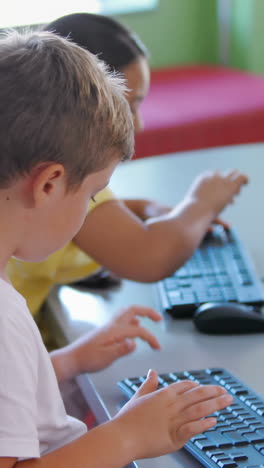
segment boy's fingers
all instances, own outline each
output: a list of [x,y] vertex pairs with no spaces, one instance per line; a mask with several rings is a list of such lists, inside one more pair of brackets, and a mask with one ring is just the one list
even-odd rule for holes
[[212,414],[216,411],[220,410],[233,403],[233,397],[229,394],[225,394],[217,397],[208,398],[208,400],[201,401],[188,407],[184,411],[184,420],[187,422],[193,420],[197,420],[208,416]]
[[146,379],[137,391],[134,397],[140,397],[147,394],[157,390],[158,384],[158,376],[156,371],[151,369],[148,372]]
[[205,432],[216,425],[217,421],[218,420],[214,417],[209,417],[198,421],[194,421],[183,424],[177,432],[176,434],[176,438],[184,441],[184,442],[189,440],[191,438],[198,434]]
[[121,319],[126,316],[132,317],[135,316],[147,317],[154,321],[159,321],[163,318],[162,317],[158,312],[153,309],[149,307],[137,306],[136,305],[129,307],[126,312],[122,317],[121,315]]
[[[115,359],[120,358],[129,354],[135,350],[136,346],[136,344],[134,340],[129,339],[125,339],[123,342],[116,344],[112,346],[112,352],[114,355],[114,357]],[[111,353],[111,350],[108,352]]]
[[109,359],[109,362],[112,362],[118,359],[131,353],[135,350],[136,346],[136,344],[134,340],[130,339],[124,339],[124,340],[120,342],[116,342],[108,346],[108,350],[107,351]]
[[131,326],[132,325],[137,326],[140,324],[140,320],[136,317],[133,317],[130,321]]
[[[185,380],[185,381],[180,382],[173,384],[171,384],[168,389],[168,387],[160,390],[162,392],[167,392],[171,395],[167,395],[172,399],[175,398],[175,391],[177,396],[199,385],[198,383],[189,380]],[[156,386],[150,391],[153,391],[157,389],[158,383],[158,376],[155,370],[149,370],[148,374],[146,379],[137,392],[137,396],[141,396],[146,393],[150,393],[148,389],[150,384],[148,383],[151,378],[151,381],[153,381],[153,378]]]
[[142,327],[138,326],[127,326],[126,328],[125,326],[119,341],[121,341],[127,338],[140,338],[145,341],[154,349],[160,349],[161,347],[156,337],[146,329]]
[[[140,326],[136,326],[129,324],[125,324],[122,326],[116,324],[116,328],[112,328],[111,331],[112,337],[111,342],[116,345],[123,343],[126,339],[133,339],[140,338],[145,341],[154,349],[160,349],[161,347],[159,342],[156,337],[145,328]],[[110,342],[108,345],[109,346]]]
[[[169,386],[169,391],[173,394],[174,398],[176,396],[178,396],[186,392],[199,386],[200,385],[196,382],[195,382],[188,380],[182,380],[184,381],[174,383]],[[178,400],[177,403],[178,405]]]
[[227,394],[226,390],[222,387],[215,385],[197,385],[197,387],[191,389],[187,392],[185,394],[183,398],[182,399],[182,409],[187,409],[188,407],[192,407],[192,405],[197,404],[201,402]]

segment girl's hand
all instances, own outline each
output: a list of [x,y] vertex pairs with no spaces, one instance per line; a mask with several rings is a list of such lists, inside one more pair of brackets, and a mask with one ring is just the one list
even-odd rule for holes
[[195,179],[185,197],[196,200],[208,207],[208,211],[212,213],[216,219],[221,211],[229,204],[232,203],[236,195],[238,195],[243,185],[248,184],[248,179],[246,175],[237,170],[233,170],[223,173],[216,171],[208,171],[203,173]]
[[208,231],[208,232],[212,232],[213,230],[213,226],[215,225],[219,225],[223,227],[224,229],[228,230],[230,227],[229,223],[228,223],[224,221],[220,218],[215,218],[217,219],[214,219],[213,223],[209,226]]

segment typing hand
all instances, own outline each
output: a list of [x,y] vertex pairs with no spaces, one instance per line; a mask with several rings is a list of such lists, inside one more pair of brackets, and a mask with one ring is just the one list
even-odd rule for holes
[[135,306],[131,306],[121,311],[105,326],[97,329],[77,340],[67,348],[70,355],[71,362],[75,360],[75,365],[78,373],[98,371],[108,366],[117,359],[129,354],[135,350],[136,346],[135,338],[139,338],[145,341],[154,349],[160,349],[159,343],[152,333],[145,328],[141,326],[139,317],[147,317],[156,322],[162,319],[161,315],[152,309],[147,307]]
[[219,225],[223,227],[223,228],[227,230],[231,228],[230,227],[229,223],[226,222],[220,218],[216,218],[212,221],[214,222],[209,226],[208,231],[208,232],[212,232],[213,230],[213,226],[215,225]]
[[208,210],[212,211],[212,214],[217,218],[218,214],[229,204],[233,202],[235,196],[238,195],[243,185],[247,184],[248,180],[247,176],[236,170],[232,170],[222,174],[216,171],[209,171],[204,173],[197,177],[189,190],[187,194],[187,198],[194,199],[208,206]]
[[136,459],[158,456],[180,449],[192,437],[213,427],[216,423],[216,418],[207,416],[231,404],[233,400],[232,396],[227,394],[224,388],[212,385],[203,386],[191,381],[184,381],[172,384],[168,387],[157,391],[158,381],[156,371],[150,371],[146,380],[136,393],[117,415],[114,420],[123,438],[128,441],[128,448]]

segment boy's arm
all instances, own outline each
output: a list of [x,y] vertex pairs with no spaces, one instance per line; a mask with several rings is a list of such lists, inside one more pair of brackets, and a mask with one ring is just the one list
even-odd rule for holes
[[56,468],[61,466],[68,468],[75,466],[79,468],[122,468],[134,459],[150,458],[173,452],[181,448],[189,439],[197,434],[208,430],[216,424],[216,418],[208,416],[232,403],[233,399],[231,395],[227,395],[225,389],[215,386],[201,386],[194,382],[184,381],[173,384],[166,388],[156,391],[158,384],[157,372],[150,371],[146,380],[135,395],[122,409],[114,419],[92,430],[77,440],[57,450],[38,459],[33,459],[7,465],[8,459],[0,458],[0,468],[20,467],[25,468]]
[[[119,431],[118,424],[111,421],[92,430],[83,436],[67,445],[44,456],[39,459],[31,459],[16,463],[16,459],[0,458],[0,468],[55,468],[60,467],[67,468],[71,468],[75,466],[79,468],[123,468],[130,460],[126,445],[126,441]],[[102,443],[104,448],[102,451]]]
[[74,240],[79,247],[94,258],[97,262],[121,277],[144,282],[156,281],[169,275],[181,266],[192,254],[199,244],[211,224],[227,204],[231,203],[243,184],[247,183],[247,177],[235,171],[225,175],[214,173],[206,174],[197,179],[182,202],[167,214],[143,222],[136,216],[121,202],[115,200],[102,204],[88,215],[82,228]]

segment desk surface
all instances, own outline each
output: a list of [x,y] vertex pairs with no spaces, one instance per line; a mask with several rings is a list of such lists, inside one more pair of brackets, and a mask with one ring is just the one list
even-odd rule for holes
[[[166,203],[178,203],[196,175],[209,168],[224,170],[231,168],[237,168],[247,173],[251,182],[242,192],[234,204],[227,208],[223,217],[235,226],[250,252],[260,277],[264,278],[264,227],[263,216],[264,192],[263,188],[264,166],[264,144],[258,144],[211,149],[138,160],[120,165],[111,182],[111,188],[121,197],[151,197]],[[155,325],[145,318],[144,324],[158,337],[162,346],[162,351],[152,351],[146,344],[139,342],[135,353],[128,357],[121,359],[104,371],[91,375],[93,381],[111,415],[115,414],[123,399],[122,393],[116,386],[116,381],[125,377],[145,374],[149,368],[154,368],[159,372],[205,368],[210,367],[224,367],[231,371],[256,391],[264,395],[264,376],[262,368],[264,357],[263,335],[219,336],[209,336],[201,334],[194,328],[191,320],[174,320],[165,315],[163,322]],[[66,341],[71,341],[96,325],[103,325],[115,311],[122,306],[136,303],[158,308],[155,286],[124,281],[119,289],[97,294],[84,292],[65,286],[55,289],[49,299],[49,309],[51,318]],[[182,450],[177,453],[154,459],[137,461],[139,468],[172,468],[201,466],[188,454]]]

